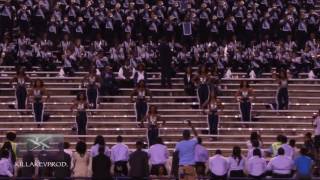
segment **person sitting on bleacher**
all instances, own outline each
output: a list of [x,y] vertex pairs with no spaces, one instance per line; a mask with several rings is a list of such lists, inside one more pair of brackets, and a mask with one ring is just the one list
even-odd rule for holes
[[120,68],[118,72],[119,83],[120,87],[127,88],[132,87],[133,85],[133,79],[136,71],[134,67],[130,63],[130,61],[126,60],[122,66]]
[[292,176],[292,172],[294,165],[294,164],[293,160],[289,157],[285,155],[285,151],[283,148],[279,148],[277,153],[278,155],[270,160],[267,166],[267,170],[272,171],[272,177],[275,178],[291,178]]

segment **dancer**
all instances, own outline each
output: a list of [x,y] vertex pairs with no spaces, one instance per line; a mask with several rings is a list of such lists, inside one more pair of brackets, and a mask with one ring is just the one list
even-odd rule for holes
[[85,94],[83,93],[79,93],[81,94],[78,94],[76,99],[70,109],[71,109],[72,112],[76,111],[76,117],[75,119],[77,130],[78,135],[86,135],[87,123],[88,119],[87,118],[87,113],[86,111],[88,107],[88,105]]

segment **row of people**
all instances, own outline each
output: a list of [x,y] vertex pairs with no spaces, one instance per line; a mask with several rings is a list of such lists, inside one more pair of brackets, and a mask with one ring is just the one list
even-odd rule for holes
[[[168,167],[169,154],[168,149],[160,137],[157,138],[156,143],[148,148],[145,147],[142,141],[137,141],[136,146],[137,150],[131,153],[128,146],[124,144],[121,136],[117,136],[117,143],[109,149],[102,136],[97,136],[94,144],[88,152],[86,142],[80,141],[77,144],[74,153],[69,147],[68,142],[60,147],[60,152],[51,154],[47,151],[46,158],[38,159],[47,162],[66,162],[67,166],[49,169],[45,167],[41,167],[38,171],[38,176],[44,177],[49,177],[53,175],[57,178],[74,177],[89,177],[92,175],[93,179],[111,178],[111,168],[113,165],[113,176],[129,176],[133,178],[144,178],[150,175],[154,177],[168,177],[169,174],[182,179],[193,179],[197,176],[203,177],[208,175],[213,179],[239,178],[249,176],[255,179],[260,179],[265,176],[270,175],[275,178],[289,179],[295,173],[298,178],[311,178],[314,164],[318,164],[319,159],[311,156],[308,146],[309,140],[306,140],[299,153],[293,142],[289,145],[285,142],[276,142],[272,144],[272,149],[275,143],[279,145],[274,148],[275,153],[270,160],[265,159],[264,151],[260,146],[256,147],[254,138],[257,137],[257,133],[252,133],[250,142],[254,143],[248,146],[248,155],[244,156],[240,147],[235,146],[230,157],[224,157],[221,150],[216,150],[215,154],[210,157],[207,148],[202,144],[202,140],[199,137],[190,120],[188,124],[191,128],[194,134],[195,138],[191,138],[190,130],[183,131],[183,139],[177,143],[173,157],[170,174]],[[0,174],[3,177],[10,177],[14,175],[14,171],[16,160],[15,154],[17,150],[14,132],[7,135],[9,141],[5,142],[1,149]],[[19,176],[26,177],[33,177],[35,174],[35,167],[26,166],[21,168],[17,171]],[[22,162],[26,164],[34,162],[36,157],[29,149],[22,157]],[[276,139],[283,141],[286,137],[280,134]],[[294,156],[288,154],[289,150]]]

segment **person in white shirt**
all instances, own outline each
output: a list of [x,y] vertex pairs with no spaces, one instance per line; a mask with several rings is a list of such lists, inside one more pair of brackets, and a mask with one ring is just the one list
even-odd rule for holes
[[205,173],[206,167],[205,165],[209,158],[209,156],[207,148],[202,145],[202,140],[199,136],[198,139],[198,143],[195,148],[195,160],[196,166],[195,164],[196,171],[198,176],[203,176],[207,175]]
[[124,88],[132,87],[133,85],[133,79],[136,71],[134,67],[129,64],[131,63],[127,60],[123,63],[125,64],[121,66],[118,72],[118,75],[120,86]]
[[278,151],[278,155],[270,160],[267,166],[267,170],[272,171],[272,177],[275,178],[290,178],[293,176],[291,175],[294,164],[293,160],[289,157],[285,155],[285,151],[283,148],[279,148]]
[[118,136],[117,139],[117,144],[113,145],[111,149],[111,159],[114,165],[114,175],[117,176],[127,176],[128,174],[128,169],[127,164],[129,157],[129,150],[128,146],[123,143],[123,139],[122,136]]
[[0,168],[0,177],[13,177],[12,171],[12,167],[11,163],[9,159],[9,151],[5,150],[7,149],[2,149],[1,151]]
[[248,173],[250,177],[256,179],[260,179],[264,177],[266,170],[266,168],[267,164],[265,159],[263,158],[262,158],[260,149],[254,149],[253,152],[253,157],[247,160],[246,167]]
[[156,140],[156,144],[152,145],[149,150],[148,152],[151,165],[151,170],[150,174],[153,175],[159,176],[160,174],[160,168],[163,172],[163,175],[167,175],[168,174],[165,166],[169,157],[169,152],[167,148],[168,147],[163,144],[163,141],[161,137],[158,137]]
[[229,169],[229,177],[235,178],[238,177],[245,177],[244,171],[245,163],[245,159],[242,155],[241,152],[241,148],[239,146],[238,146],[233,147],[232,157],[231,155],[228,159]]
[[317,114],[314,116],[314,120],[313,125],[315,128],[315,136],[320,135],[320,109]]
[[221,150],[217,149],[215,155],[209,159],[209,168],[211,173],[214,180],[225,180],[227,178],[228,168],[228,163],[227,159],[223,156]]
[[288,157],[292,158],[294,154],[294,151],[292,147],[288,144],[287,143],[288,140],[286,136],[283,136],[281,142],[282,143],[281,148],[283,148],[283,149],[285,153],[284,155]]

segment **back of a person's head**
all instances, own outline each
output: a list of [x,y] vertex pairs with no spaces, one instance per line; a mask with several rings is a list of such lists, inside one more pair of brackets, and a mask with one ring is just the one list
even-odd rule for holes
[[306,156],[308,153],[308,149],[305,147],[301,147],[300,150],[300,154]]
[[286,144],[288,140],[287,136],[283,135],[280,142],[283,144]]
[[87,149],[87,146],[85,142],[81,141],[79,141],[76,145],[76,152],[78,152],[80,154],[85,154]]
[[252,147],[257,148],[260,146],[260,142],[257,140],[253,140],[252,143]]
[[202,144],[202,138],[200,137],[197,138],[198,144]]
[[232,155],[234,158],[238,158],[241,157],[241,148],[238,146],[234,146],[233,148]]
[[117,135],[117,142],[119,143],[123,142],[123,137],[119,135],[118,137]]
[[161,137],[157,137],[159,138],[156,138],[156,143],[159,144],[163,144],[163,141]]
[[190,139],[190,135],[191,137],[190,132],[189,130],[184,130],[183,133],[183,137],[185,140]]
[[139,140],[139,141],[136,142],[136,148],[137,150],[141,150],[142,149],[144,144],[143,143],[143,142]]
[[1,148],[2,149],[7,149],[8,151],[12,151],[12,146],[10,142],[5,142]]
[[297,142],[293,139],[291,139],[289,140],[289,144],[291,147],[295,147],[296,143]]
[[103,136],[99,135],[97,136],[96,136],[94,144],[96,145],[97,144],[101,145],[105,145],[105,141]]
[[250,138],[251,143],[253,140],[259,140],[259,134],[258,133],[254,131],[254,132],[251,133]]
[[64,149],[69,149],[70,147],[70,143],[69,142],[65,142],[63,143]]
[[280,155],[284,155],[285,153],[284,149],[280,147],[277,152],[279,156]]
[[6,138],[10,141],[14,141],[16,138],[16,133],[12,132],[8,132],[6,135]]
[[256,156],[261,157],[262,155],[261,154],[261,150],[257,148],[253,150],[253,156]]
[[215,152],[216,155],[222,155],[222,151],[219,149],[218,148]]
[[284,136],[280,135],[277,135],[276,139],[278,142],[282,142],[282,137]]
[[99,145],[98,152],[100,154],[104,154],[105,150],[105,146],[101,145]]

